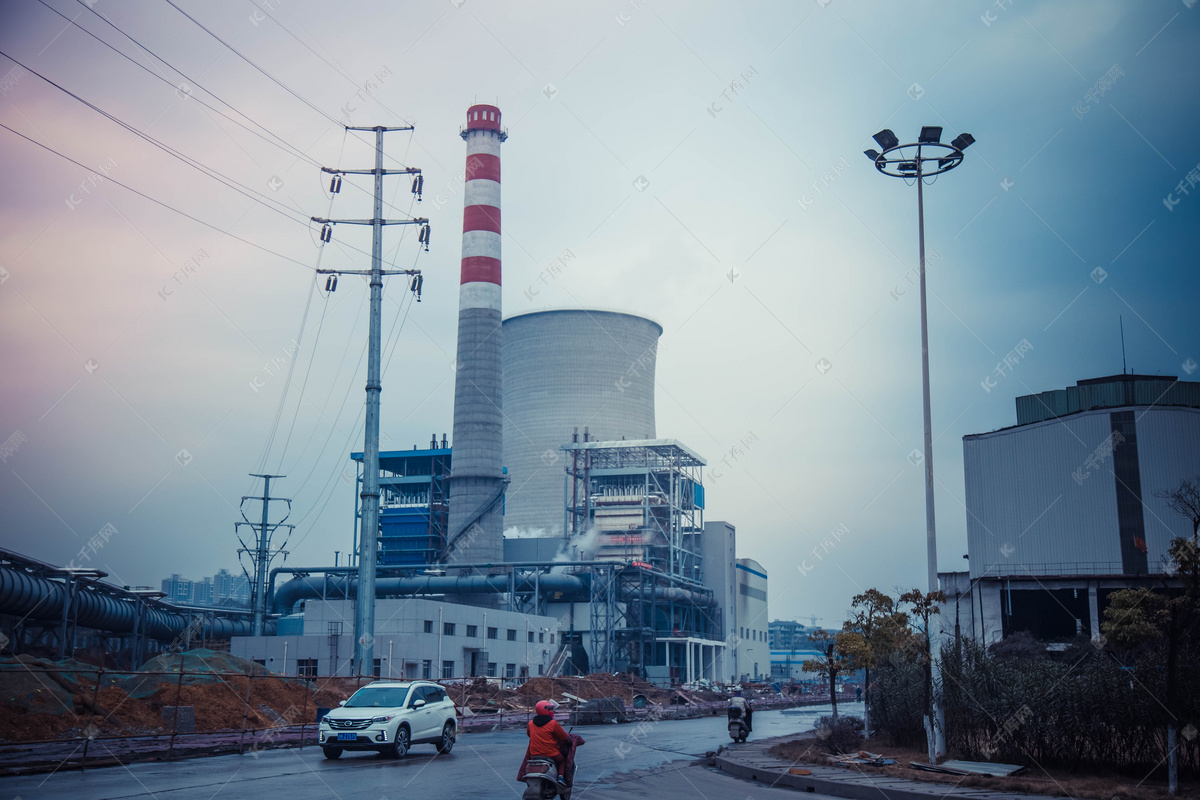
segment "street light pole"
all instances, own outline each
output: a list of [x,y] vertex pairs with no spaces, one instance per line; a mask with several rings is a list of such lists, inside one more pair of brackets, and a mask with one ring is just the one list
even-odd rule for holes
[[921,326],[922,374],[926,520],[927,524],[927,548],[928,592],[938,591],[935,511],[933,465],[929,356],[927,312],[926,269],[923,203],[923,169],[918,145],[917,179],[919,246],[920,322]]
[[[975,142],[973,135],[962,133],[948,144],[940,142],[942,129],[938,126],[923,126],[917,143],[902,144],[891,130],[885,129],[872,137],[884,149],[882,153],[872,149],[865,151],[880,173],[894,177],[915,178],[917,187],[919,256],[919,291],[922,361],[923,425],[927,542],[927,591],[931,594],[938,590],[931,410],[923,198],[924,178],[947,172],[962,163],[964,150]],[[926,720],[930,763],[937,763],[946,753],[944,711],[935,681],[931,691],[931,717]],[[940,627],[930,624],[928,632],[931,663],[931,676],[939,677],[936,655],[940,652]]]

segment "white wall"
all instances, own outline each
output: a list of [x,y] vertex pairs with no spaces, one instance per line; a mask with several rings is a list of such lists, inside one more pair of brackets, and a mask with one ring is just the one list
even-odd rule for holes
[[[432,679],[442,678],[442,662],[454,661],[454,678],[467,676],[472,651],[487,651],[486,661],[477,656],[478,674],[485,674],[487,662],[497,663],[497,677],[505,677],[507,664],[512,664],[518,677],[522,667],[527,667],[532,678],[548,667],[562,641],[556,617],[537,616],[415,598],[403,599],[382,599],[376,601],[375,658],[381,660],[381,677],[423,677],[423,662],[430,661]],[[266,660],[268,669],[281,674],[297,674],[297,659],[318,658],[318,676],[351,675],[356,672],[352,663],[354,600],[307,600],[304,607],[304,636],[233,637],[230,652],[249,659]],[[341,635],[336,637],[336,663],[328,629],[331,622],[341,623]],[[454,623],[454,635],[443,634],[443,623]],[[487,639],[487,627],[497,627],[497,639]],[[477,627],[475,637],[466,636],[468,624]],[[432,633],[424,633],[425,620],[432,622]],[[515,630],[516,641],[508,641],[507,631]],[[534,642],[527,641],[532,631]]]
[[737,587],[737,633],[739,637],[737,647],[736,667],[738,679],[762,680],[770,677],[769,626],[767,572],[758,562],[747,558],[738,559],[735,571]]
[[[971,575],[1089,575],[1122,574],[1113,455],[1095,451],[1111,438],[1110,412],[1128,409],[1104,409],[990,433],[964,437],[965,502]],[[1134,407],[1149,571],[1162,571],[1162,558],[1171,537],[1191,533],[1187,522],[1167,509],[1165,502],[1154,497],[1154,492],[1177,485],[1180,480],[1200,474],[1200,409]],[[1088,466],[1089,456],[1098,456],[1098,466]]]

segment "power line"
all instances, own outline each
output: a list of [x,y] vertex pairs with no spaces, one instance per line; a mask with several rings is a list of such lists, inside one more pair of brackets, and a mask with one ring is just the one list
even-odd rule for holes
[[[267,10],[266,6],[255,4],[258,10],[283,30],[293,39],[337,73],[358,90],[359,85],[345,69],[327,59],[319,52],[298,36]],[[398,119],[401,117],[395,112],[372,94],[367,96],[381,108]]]
[[181,8],[172,0],[163,0],[169,5],[207,33],[244,61],[284,90],[338,127],[344,127],[343,123],[331,116],[283,83],[231,45]]
[[[194,84],[206,92],[238,114],[248,119],[260,128],[267,131],[278,141],[274,141],[251,128],[242,122],[194,95],[189,95],[191,99],[238,126],[270,145],[277,148],[288,155],[299,158],[307,162],[311,165],[320,168],[322,164],[276,134],[272,133],[262,125],[256,122],[246,114],[198,84]],[[80,25],[74,20],[67,17],[55,9],[43,0],[36,1],[103,45],[160,81],[173,88],[178,89],[168,79],[158,74],[90,31]],[[170,68],[187,79],[192,79],[141,45],[110,22],[100,17],[107,24],[120,32],[140,47]],[[351,182],[350,187],[362,193],[370,194],[367,190]],[[263,195],[248,187],[244,187],[249,191],[274,202],[269,196]],[[389,208],[399,212],[399,208],[389,203]],[[34,74],[52,84],[57,85],[35,72]],[[134,129],[131,130],[146,139],[143,133]],[[124,125],[110,115],[105,115]],[[91,107],[99,111],[95,106],[87,104]],[[82,102],[86,102],[79,98],[71,94]],[[66,91],[62,87],[56,87]],[[411,206],[409,215],[411,217]],[[245,186],[239,183],[238,185]]]
[[[69,90],[1,50],[0,55],[9,59],[42,80],[122,127],[202,173],[253,201],[258,203],[288,220],[309,229],[309,221],[300,216],[292,216],[295,212],[290,208],[223,174],[143,132]],[[369,252],[340,241],[338,246],[366,256],[372,256]],[[113,182],[135,191],[132,188],[110,178]],[[58,151],[46,147],[57,154],[63,156]]]
[[149,134],[145,133],[38,72],[0,49],[0,55],[12,61],[40,79],[125,129],[200,172],[292,221],[308,227],[308,222],[299,214],[281,203],[252,189],[164,143]]
[[[188,83],[204,91],[216,100],[237,113],[277,140],[276,146],[303,160],[307,160],[314,166],[320,167],[321,164],[296,147],[274,133],[248,115],[242,112],[191,77],[161,57],[95,10],[83,0],[75,0],[81,5],[106,24],[165,66],[185,79]],[[167,83],[177,90],[179,88],[102,39],[48,5],[42,0],[38,1],[80,29],[151,74]],[[192,97],[199,102],[198,98]]]
[[[315,270],[306,263],[282,254],[224,230],[213,224],[185,212],[165,202],[144,193],[116,179],[106,176],[106,180],[158,205],[206,227],[257,249],[310,270]],[[95,173],[90,167],[65,155],[54,148],[43,144],[19,132],[0,122],[0,127],[21,138],[85,170]]]

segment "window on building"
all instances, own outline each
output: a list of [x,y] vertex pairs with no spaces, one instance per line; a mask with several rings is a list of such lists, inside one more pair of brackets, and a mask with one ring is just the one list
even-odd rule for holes
[[466,636],[470,638],[475,638],[478,634],[476,625],[466,625]]
[[539,663],[538,668],[538,675],[543,677],[544,673],[544,665]]
[[422,660],[422,666],[421,677],[426,680],[432,679],[432,660]]
[[498,629],[495,627],[487,627],[487,639],[497,639],[498,635]]
[[554,644],[555,638],[555,634],[551,632],[550,637],[550,644]]
[[456,623],[443,623],[443,634],[449,636],[455,635]]
[[529,666],[522,666],[520,669],[520,679],[529,679]]
[[381,676],[382,660],[378,658],[373,659],[373,676],[377,678]]
[[534,632],[529,630],[527,634],[529,643],[533,643],[534,641]]
[[517,631],[514,629],[507,629],[507,640],[512,641],[516,641],[516,637]]
[[255,663],[261,666],[266,666],[266,660],[264,659],[254,659]]
[[424,620],[424,633],[433,633],[433,620]]
[[317,659],[297,659],[297,675],[306,678],[318,678],[318,663]]
[[545,633],[540,631],[538,635],[538,639],[539,643],[544,643],[545,641]]
[[506,665],[505,670],[505,678],[514,678],[516,675],[516,666],[513,662]]
[[496,670],[497,666],[496,662],[488,662],[487,667],[487,677],[496,677]]
[[455,661],[442,661],[442,679],[452,679],[454,676]]

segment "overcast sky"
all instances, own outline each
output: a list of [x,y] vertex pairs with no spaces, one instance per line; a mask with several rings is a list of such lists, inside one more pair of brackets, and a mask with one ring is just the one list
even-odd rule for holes
[[[0,7],[0,50],[119,119],[245,186],[253,200],[175,159],[33,75],[0,58],[0,123],[89,167],[85,170],[2,129],[1,253],[0,518],[3,546],[51,562],[98,566],[120,583],[155,585],[173,571],[197,578],[237,564],[233,526],[241,496],[253,492],[290,367],[292,383],[265,467],[286,474],[277,491],[294,499],[290,564],[324,564],[351,546],[354,482],[342,479],[350,450],[360,450],[367,286],[345,277],[331,296],[312,292],[317,230],[287,219],[329,214],[328,185],[316,166],[371,167],[369,134],[345,134],[337,122],[417,126],[386,138],[389,161],[423,168],[426,199],[412,210],[407,179],[389,177],[389,216],[426,215],[434,233],[426,254],[406,226],[386,230],[388,262],[424,270],[424,302],[409,306],[401,279],[388,283],[384,327],[389,352],[382,399],[383,447],[408,448],[451,429],[464,147],[457,133],[472,102],[498,103],[511,136],[504,146],[504,310],[596,306],[647,314],[665,328],[658,369],[658,435],[682,440],[717,466],[742,439],[753,440],[709,482],[707,517],[736,523],[739,552],[769,569],[771,616],[841,621],[854,593],[925,585],[923,468],[909,460],[922,438],[915,187],[877,174],[862,153],[881,127],[913,140],[922,124],[977,137],[962,166],[925,190],[940,569],[966,568],[961,436],[1014,424],[1014,397],[1121,371],[1120,317],[1131,370],[1184,377],[1198,357],[1196,252],[1200,218],[1197,124],[1199,10],[1194,2],[760,2],[317,3],[306,0],[176,2],[229,45],[225,46],[163,0],[8,0]],[[364,269],[370,229],[339,227],[320,265]],[[346,186],[331,216],[370,217],[368,194]],[[158,80],[50,11],[50,7],[166,78]],[[213,226],[217,231],[115,185],[116,180]],[[190,77],[165,69],[102,17]],[[577,257],[553,277],[545,271],[565,249]],[[117,529],[97,552],[85,548],[107,524]],[[198,103],[199,99],[242,121],[260,137]]]

